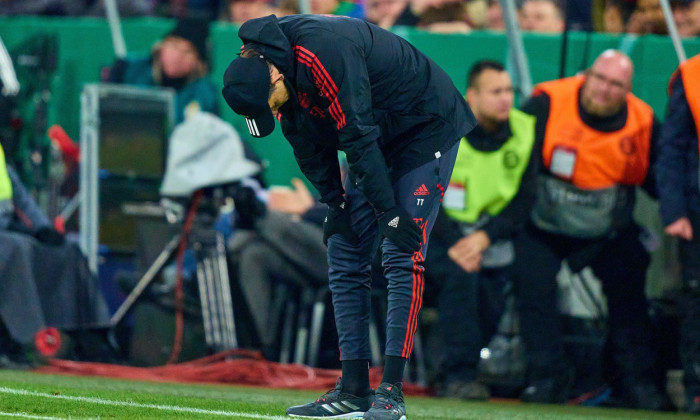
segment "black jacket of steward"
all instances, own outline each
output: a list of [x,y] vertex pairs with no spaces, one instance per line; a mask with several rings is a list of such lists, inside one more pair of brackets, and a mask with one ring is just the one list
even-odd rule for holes
[[283,132],[292,147],[301,170],[318,190],[324,203],[338,202],[343,195],[337,152],[341,150],[345,152],[353,179],[377,212],[383,212],[396,205],[391,184],[408,171],[425,163],[448,150],[473,128],[475,120],[467,104],[447,74],[430,59],[403,39],[370,23],[353,18],[312,15],[298,15],[279,18],[273,15],[244,22],[238,33],[246,48],[254,48],[277,67],[284,75],[291,99],[280,109],[280,119]]

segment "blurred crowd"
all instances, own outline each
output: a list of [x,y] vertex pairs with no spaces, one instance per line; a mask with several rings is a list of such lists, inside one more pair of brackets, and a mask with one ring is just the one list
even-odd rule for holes
[[[272,14],[279,16],[301,13],[340,15],[363,18],[385,28],[396,26],[410,26],[441,33],[466,33],[472,30],[483,29],[498,31],[505,30],[501,4],[498,0],[311,0],[307,1],[291,0],[124,0],[116,2],[121,16],[195,17],[241,24],[247,20]],[[521,30],[548,33],[563,32],[568,21],[569,29],[588,30],[609,33],[652,34],[669,34],[659,0],[589,0],[573,1],[551,0],[515,0],[518,22]],[[83,16],[105,16],[105,0],[0,0],[0,15],[20,15],[25,14]],[[670,0],[674,20],[681,37],[692,37],[700,35],[700,0]]]

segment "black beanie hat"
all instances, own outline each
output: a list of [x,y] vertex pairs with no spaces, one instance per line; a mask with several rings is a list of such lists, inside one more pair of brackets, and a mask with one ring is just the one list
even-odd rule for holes
[[190,41],[195,47],[201,60],[207,63],[208,59],[208,52],[207,41],[209,34],[209,20],[198,18],[184,18],[179,20],[173,30],[166,35],[168,36],[179,37]]

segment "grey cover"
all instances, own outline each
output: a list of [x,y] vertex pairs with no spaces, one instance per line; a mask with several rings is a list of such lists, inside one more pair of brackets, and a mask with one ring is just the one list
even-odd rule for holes
[[87,268],[87,262],[76,244],[67,242],[59,246],[44,245],[28,235],[0,229],[0,320],[6,327],[11,337],[16,341],[24,344],[31,343],[35,333],[46,327],[55,327],[64,331],[71,331],[86,328],[109,328],[109,311],[95,279]]
[[551,233],[586,239],[601,238],[630,223],[634,201],[633,187],[617,185],[609,188],[593,190],[583,190],[566,181],[547,175],[541,175],[538,180],[537,199],[532,212],[532,221],[539,228]]
[[258,164],[245,158],[243,145],[239,135],[232,126],[211,113],[199,112],[189,117],[182,123],[176,126],[169,140],[169,148],[165,175],[160,192],[163,196],[176,197],[188,197],[197,190],[204,187],[220,185],[237,181],[255,174],[261,169]]

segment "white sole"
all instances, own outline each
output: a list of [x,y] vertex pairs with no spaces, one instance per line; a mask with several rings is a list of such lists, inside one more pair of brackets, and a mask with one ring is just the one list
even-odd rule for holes
[[347,413],[339,415],[333,416],[326,416],[322,417],[316,416],[304,416],[300,415],[288,414],[286,415],[292,418],[317,419],[362,419],[365,412],[354,412],[352,413]]

